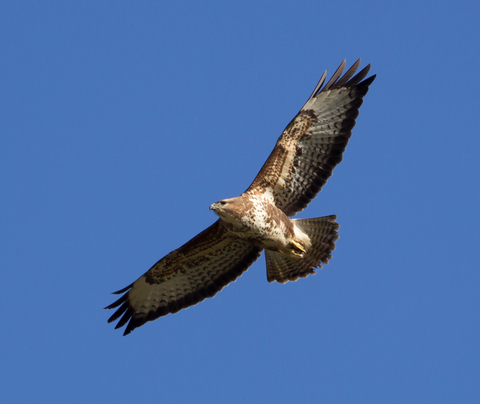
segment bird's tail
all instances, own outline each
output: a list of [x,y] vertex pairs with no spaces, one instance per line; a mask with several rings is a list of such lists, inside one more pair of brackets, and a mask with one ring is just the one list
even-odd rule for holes
[[318,218],[304,219],[292,219],[297,227],[301,229],[304,233],[308,235],[311,241],[311,246],[302,258],[290,257],[269,250],[265,250],[267,273],[268,282],[276,281],[280,283],[285,283],[288,281],[295,281],[300,277],[304,278],[311,274],[315,274],[315,268],[323,266],[321,264],[328,264],[328,260],[331,259],[331,253],[335,248],[335,242],[339,237],[337,232],[339,225],[336,221],[336,215],[332,215]]

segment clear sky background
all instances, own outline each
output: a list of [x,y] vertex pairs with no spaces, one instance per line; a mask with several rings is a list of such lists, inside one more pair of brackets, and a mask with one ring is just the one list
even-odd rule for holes
[[[275,1],[134,1],[2,2],[0,6],[0,239],[2,284],[0,322],[0,394],[2,403],[325,403],[480,403],[480,192],[479,131],[480,7],[478,1]],[[331,75],[345,57],[348,67],[359,57],[378,75],[365,100],[344,159],[321,193],[299,217],[338,215],[341,235],[332,259],[317,275],[284,285],[267,283],[264,257],[213,299],[143,326],[125,338],[106,321],[113,312],[102,309],[116,298],[109,293],[127,286],[162,257],[217,220],[207,207],[216,200],[241,194],[252,181],[283,130],[305,102],[325,68]]]

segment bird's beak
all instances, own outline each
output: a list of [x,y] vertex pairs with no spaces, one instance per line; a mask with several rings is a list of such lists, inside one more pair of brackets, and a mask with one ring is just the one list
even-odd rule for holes
[[214,210],[214,212],[217,207],[217,205],[218,204],[214,203],[212,205],[211,204],[209,209],[212,210]]

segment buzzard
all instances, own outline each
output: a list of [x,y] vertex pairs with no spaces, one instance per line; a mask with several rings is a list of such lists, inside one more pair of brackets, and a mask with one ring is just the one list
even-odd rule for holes
[[345,60],[325,85],[326,72],[324,72],[313,92],[303,107],[282,133],[269,157],[248,189],[237,198],[223,199],[209,206],[219,217],[216,222],[192,239],[160,260],[132,284],[114,294],[124,294],[106,309],[118,308],[107,322],[120,319],[115,328],[119,328],[127,324],[124,335],[147,322],[196,304],[214,295],[249,268],[265,250],[268,283],[275,281],[284,283],[315,273],[315,268],[328,263],[338,237],[336,215],[309,219],[292,219],[288,218],[304,209],[327,181],[336,165],[340,163],[361,105],[370,85],[375,80],[375,75],[365,79],[370,69],[370,64],[355,75],[360,63],[360,59],[342,76]]

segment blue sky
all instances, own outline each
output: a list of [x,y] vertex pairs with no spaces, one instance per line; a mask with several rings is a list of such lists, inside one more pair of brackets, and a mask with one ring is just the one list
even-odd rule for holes
[[[480,401],[479,172],[479,4],[473,1],[362,1],[165,2],[21,1],[0,4],[0,151],[2,291],[0,389],[3,402],[104,403],[142,402],[211,403],[472,403]],[[278,136],[307,99],[324,69],[331,75],[345,57],[349,66],[359,57],[378,75],[367,96],[343,160],[321,193],[299,217],[338,215],[341,236],[331,262],[316,275],[287,285],[267,284],[263,256],[248,272],[213,298],[191,308],[144,325],[126,338],[106,322],[111,313],[101,309],[113,301],[112,292],[128,285],[159,259],[217,220],[207,207],[216,200],[237,195],[246,189],[271,151]]]

